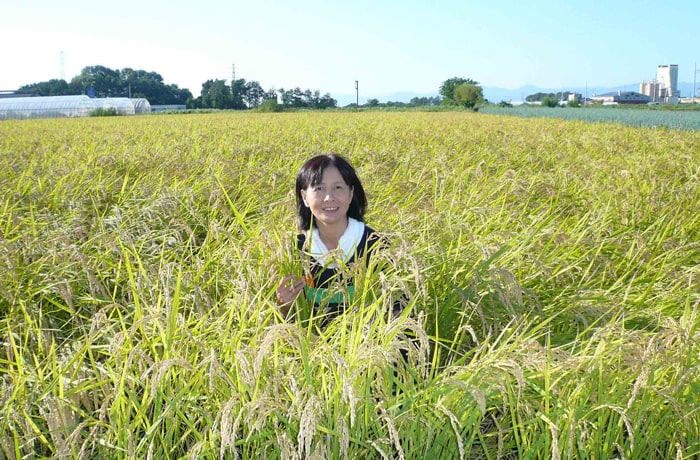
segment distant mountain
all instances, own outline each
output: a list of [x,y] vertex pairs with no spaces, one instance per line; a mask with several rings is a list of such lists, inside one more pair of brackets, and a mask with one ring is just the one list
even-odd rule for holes
[[[576,86],[560,88],[543,88],[532,85],[528,85],[515,89],[508,89],[493,87],[483,87],[485,98],[492,102],[497,103],[501,101],[523,101],[527,96],[538,92],[543,93],[576,92],[589,97],[611,92],[624,91],[632,91],[639,92],[639,86],[641,82],[609,87],[583,86]],[[691,97],[693,83],[679,82],[678,86],[680,91],[681,97]]]
[[[610,92],[623,91],[633,91],[638,92],[640,82],[617,86],[606,87],[586,86],[575,86],[559,88],[544,88],[533,85],[525,85],[519,88],[511,89],[483,86],[484,96],[488,101],[495,103],[502,101],[522,101],[529,95],[539,93],[576,92],[589,97]],[[438,93],[418,93],[407,91],[386,94],[370,95],[360,94],[359,101],[360,105],[365,104],[368,99],[374,98],[383,103],[390,101],[408,103],[413,97],[431,97],[438,96]],[[345,94],[343,95],[332,95],[338,102],[339,107],[354,104],[356,100],[356,94]],[[682,97],[691,97],[693,83],[679,82],[679,89]]]

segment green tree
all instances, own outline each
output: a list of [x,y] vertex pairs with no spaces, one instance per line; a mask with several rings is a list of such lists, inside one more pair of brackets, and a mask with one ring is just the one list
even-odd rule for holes
[[437,96],[434,97],[414,97],[409,101],[409,105],[418,107],[425,106],[436,106],[441,104],[441,98]]
[[116,71],[103,66],[88,66],[82,69],[81,73],[71,80],[71,84],[80,89],[82,94],[88,94],[92,88],[95,93],[95,97],[118,97],[123,95],[124,90],[124,86],[121,80],[119,71]]
[[120,77],[120,81],[119,85],[123,87],[123,95],[130,97],[140,97],[147,98],[152,104],[164,104],[163,100],[166,99],[165,91],[165,87],[162,76],[155,72],[148,72],[144,70],[135,70],[131,68],[125,68],[119,71]]
[[296,88],[288,90],[280,89],[282,105],[286,107],[296,108],[300,108],[305,107],[304,100],[304,92],[297,86]]
[[55,79],[23,86],[19,89],[26,91],[32,91],[43,96],[54,96],[88,94],[90,88],[94,89],[95,97],[142,97],[148,99],[151,104],[185,104],[193,98],[190,91],[186,89],[181,89],[176,85],[165,85],[162,76],[155,72],[125,68],[121,70],[114,70],[101,66],[88,66],[83,69],[79,75],[74,77],[69,84],[64,80]]
[[161,75],[157,72],[141,70],[135,70],[131,68],[124,68],[119,71],[120,79],[118,84],[121,89],[121,96],[137,98],[137,97],[146,98],[152,105],[179,104],[186,104],[188,100],[192,100],[192,94],[189,90],[179,88],[178,85],[166,85]]
[[478,84],[468,83],[463,83],[456,87],[454,91],[454,103],[469,109],[473,108],[484,100],[482,88]]
[[245,103],[247,88],[245,79],[236,79],[231,82],[231,98],[229,104],[226,108],[241,110],[248,108]]
[[525,101],[530,102],[540,102],[546,97],[555,97],[554,93],[546,93],[539,92],[529,95],[525,98]]
[[564,92],[550,93],[546,93],[538,92],[534,94],[529,95],[524,99],[528,102],[543,102],[546,97],[548,97],[557,101],[564,100],[568,100],[569,96],[576,94],[569,91]]
[[479,83],[475,81],[468,78],[454,77],[444,81],[441,85],[439,89],[439,93],[443,96],[443,103],[451,104],[455,104],[455,91],[458,86],[465,84],[469,84],[479,86]]
[[293,89],[287,90],[283,88],[279,89],[279,93],[281,101],[283,107],[288,108],[302,108],[323,109],[336,107],[337,101],[331,97],[329,93],[325,93],[322,97],[319,90],[313,92],[309,89],[305,90],[297,87]]
[[317,101],[317,105],[316,108],[322,109],[333,108],[337,107],[337,100],[331,97],[330,93],[326,93]]
[[[332,109],[338,105],[338,101],[331,97],[330,93],[327,93],[322,96],[316,99],[314,108],[319,109]],[[318,93],[318,91],[315,92]]]
[[276,102],[278,99],[278,90],[277,90],[273,87],[266,92],[264,98],[266,100],[274,99]]
[[316,92],[315,96],[314,93],[309,89],[307,89],[303,91],[302,96],[303,106],[306,107],[315,107],[315,102],[320,96],[319,91],[316,91]]
[[[255,108],[259,106],[266,100],[266,93],[261,86],[257,81],[248,81],[245,85],[244,101],[249,108]],[[275,103],[276,101],[276,95],[275,97]]]
[[204,84],[203,82],[200,98],[199,107],[204,108],[224,109],[231,108],[232,102],[232,94],[230,89],[226,84],[225,80],[216,79],[218,80],[207,80]]
[[553,95],[548,95],[543,98],[541,102],[541,105],[545,107],[557,107],[558,105],[558,99]]
[[71,85],[63,79],[52,79],[46,82],[33,83],[33,84],[21,86],[18,90],[22,91],[33,92],[41,96],[53,96],[74,95],[78,95],[81,93],[79,88]]

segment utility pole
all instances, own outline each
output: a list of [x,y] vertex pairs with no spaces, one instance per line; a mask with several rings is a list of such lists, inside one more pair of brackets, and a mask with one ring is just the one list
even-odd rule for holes
[[698,70],[697,69],[697,63],[695,63],[694,74],[693,84],[692,93],[692,102],[694,105],[697,92],[696,82]]
[[358,80],[355,80],[356,98],[356,107],[359,111],[359,84]]
[[232,78],[231,83],[235,82],[235,64],[232,64]]

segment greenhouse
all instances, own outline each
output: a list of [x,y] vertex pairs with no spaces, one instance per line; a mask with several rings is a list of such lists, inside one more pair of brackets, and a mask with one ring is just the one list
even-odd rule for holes
[[132,98],[130,100],[134,106],[135,114],[146,114],[151,113],[151,106],[148,100],[144,98]]
[[71,96],[22,97],[0,98],[0,119],[12,119],[82,117],[90,116],[96,110],[101,109],[105,110],[113,108],[120,115],[129,115],[147,113],[151,111],[149,102],[142,98],[135,99],[123,98],[90,98],[85,95]]
[[135,111],[134,106],[128,98],[94,98],[96,99],[91,99],[96,109],[102,109],[104,110],[115,109],[118,115],[134,115]]

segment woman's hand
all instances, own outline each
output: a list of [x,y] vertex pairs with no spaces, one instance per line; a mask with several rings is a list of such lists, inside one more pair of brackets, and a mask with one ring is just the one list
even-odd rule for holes
[[304,278],[293,275],[286,275],[281,281],[276,291],[276,297],[277,303],[280,308],[280,312],[286,317],[292,304],[301,292],[306,284]]

